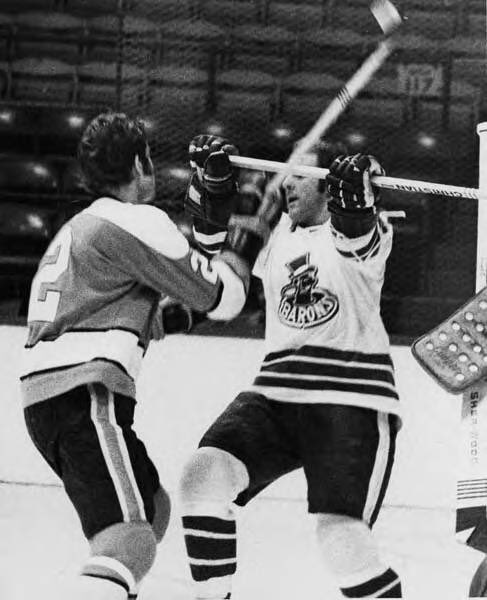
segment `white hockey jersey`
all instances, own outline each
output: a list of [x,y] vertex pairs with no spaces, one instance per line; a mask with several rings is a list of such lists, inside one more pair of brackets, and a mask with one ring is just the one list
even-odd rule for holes
[[79,385],[97,381],[118,393],[134,396],[136,380],[143,356],[149,343],[154,316],[161,297],[169,296],[215,319],[227,319],[236,316],[245,302],[244,284],[226,264],[216,259],[211,261],[189,245],[187,240],[163,211],[153,206],[126,204],[111,198],[100,198],[61,228],[44,255],[32,284],[28,316],[28,334],[21,374],[21,388],[25,406],[65,392]]
[[399,414],[398,396],[395,386],[393,365],[389,351],[389,340],[380,315],[380,299],[386,260],[392,247],[392,227],[382,218],[370,233],[358,238],[349,239],[335,231],[329,221],[321,225],[293,230],[289,216],[283,215],[266,246],[260,253],[253,272],[262,279],[266,303],[266,355],[251,389],[275,400],[306,403],[331,403],[353,405]]

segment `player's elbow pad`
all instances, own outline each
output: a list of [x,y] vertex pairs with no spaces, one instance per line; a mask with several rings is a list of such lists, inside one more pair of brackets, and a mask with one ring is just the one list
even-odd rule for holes
[[377,215],[374,208],[358,209],[346,209],[339,206],[331,200],[328,205],[331,216],[331,223],[334,229],[342,234],[346,237],[351,239],[360,237],[366,234],[374,227],[377,222]]
[[226,251],[218,255],[211,260],[212,267],[217,273],[222,283],[220,295],[216,304],[207,314],[208,318],[215,320],[230,320],[236,317],[241,311],[245,304],[249,287],[250,277],[250,270],[248,264],[237,255],[232,252]]

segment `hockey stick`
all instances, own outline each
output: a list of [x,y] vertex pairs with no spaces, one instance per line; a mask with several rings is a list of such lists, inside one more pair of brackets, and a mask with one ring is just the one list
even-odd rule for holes
[[388,0],[374,0],[370,8],[386,37],[378,45],[374,51],[363,63],[351,78],[347,81],[310,130],[299,142],[289,157],[286,163],[287,167],[275,175],[269,184],[278,187],[291,171],[291,167],[297,163],[302,155],[308,153],[324,134],[335,122],[361,90],[362,90],[385,61],[393,50],[392,36],[403,22],[395,6]]
[[[473,188],[461,187],[417,180],[413,180],[381,176],[375,176],[370,180],[374,185],[380,188],[402,191],[423,193],[428,194],[462,198],[479,199],[479,189]],[[288,163],[231,155],[230,160],[234,166],[244,168],[272,172],[280,173],[284,171],[288,174],[292,174],[305,177],[325,179],[330,170],[324,168],[307,166],[293,163]]]

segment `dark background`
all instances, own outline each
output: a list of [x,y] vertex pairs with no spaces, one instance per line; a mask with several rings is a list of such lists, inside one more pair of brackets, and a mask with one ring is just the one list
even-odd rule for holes
[[[141,0],[1,0],[0,9],[0,322],[24,324],[30,281],[43,250],[62,223],[91,200],[81,186],[74,156],[78,137],[89,119],[103,109],[118,109],[144,118],[150,136],[158,183],[157,203],[187,230],[181,204],[189,173],[186,158],[187,143],[196,133],[208,132],[230,136],[247,156],[286,160],[294,144],[310,127],[382,36],[365,0]],[[481,0],[404,0],[395,4],[406,19],[392,56],[329,132],[329,138],[345,142],[351,151],[366,151],[377,155],[389,175],[478,188],[478,153],[476,123],[485,119],[485,2]],[[406,343],[435,325],[475,292],[477,209],[473,200],[383,191],[383,208],[406,211],[407,220],[397,221],[394,247],[388,264],[382,307],[385,323],[394,342]],[[263,336],[263,299],[259,283],[255,281],[244,314],[232,324],[205,324],[197,331],[219,335]]]

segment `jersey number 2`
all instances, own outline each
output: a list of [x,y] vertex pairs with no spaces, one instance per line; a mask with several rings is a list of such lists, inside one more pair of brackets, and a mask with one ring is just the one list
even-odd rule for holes
[[31,290],[29,310],[29,321],[36,321],[53,322],[55,319],[60,299],[61,293],[56,290],[56,283],[59,278],[68,267],[72,237],[71,228],[65,227],[57,235],[43,260],[43,264],[34,277]]

